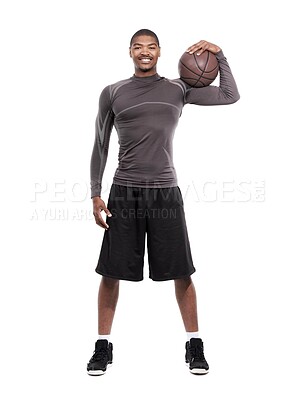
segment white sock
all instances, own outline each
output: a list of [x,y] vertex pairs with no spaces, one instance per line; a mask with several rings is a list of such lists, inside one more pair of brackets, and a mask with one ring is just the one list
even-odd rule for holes
[[197,332],[186,332],[187,336],[187,340],[190,341],[191,338],[200,338],[200,336],[199,331],[195,331]]
[[99,334],[98,337],[99,340],[106,339],[109,343],[110,340],[110,336],[112,335],[108,334],[110,335],[103,335]]

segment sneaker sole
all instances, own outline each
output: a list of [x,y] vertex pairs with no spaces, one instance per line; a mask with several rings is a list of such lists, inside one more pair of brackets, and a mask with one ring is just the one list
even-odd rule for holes
[[87,371],[87,374],[91,376],[100,376],[105,374],[108,368],[112,366],[112,363],[109,363],[107,366],[107,367],[106,371],[100,370],[91,370]]
[[190,370],[189,368],[190,373],[197,375],[204,375],[208,373],[209,371],[210,370],[200,369],[192,369]]
[[204,369],[200,369],[196,368],[190,369],[189,367],[189,363],[184,364],[186,365],[190,372],[191,373],[197,375],[204,375],[208,373],[209,373],[209,368],[208,370]]

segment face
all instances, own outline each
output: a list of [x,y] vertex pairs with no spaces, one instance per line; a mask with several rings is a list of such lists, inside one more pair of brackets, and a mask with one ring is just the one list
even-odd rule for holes
[[157,44],[153,36],[138,36],[134,39],[130,49],[130,56],[133,60],[135,68],[135,74],[139,76],[147,76],[152,75],[156,73],[156,66],[158,58],[160,55],[160,48]]

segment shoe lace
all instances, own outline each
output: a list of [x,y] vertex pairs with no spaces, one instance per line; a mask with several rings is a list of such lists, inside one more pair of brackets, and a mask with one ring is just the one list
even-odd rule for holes
[[198,361],[206,361],[205,358],[204,354],[203,349],[202,347],[194,346],[195,347],[190,347],[190,350],[191,360]]
[[93,354],[91,361],[97,361],[99,362],[104,361],[109,358],[108,357],[107,349],[103,348],[101,348],[99,349],[94,351]]

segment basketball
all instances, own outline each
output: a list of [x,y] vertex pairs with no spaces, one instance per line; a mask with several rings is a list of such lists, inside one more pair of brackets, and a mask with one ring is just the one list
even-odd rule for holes
[[196,88],[200,87],[204,87],[210,85],[214,81],[217,76],[219,68],[218,62],[214,54],[206,50],[200,55],[197,55],[196,52],[192,54],[185,52],[181,57],[178,65],[179,75],[182,80],[191,86]]

